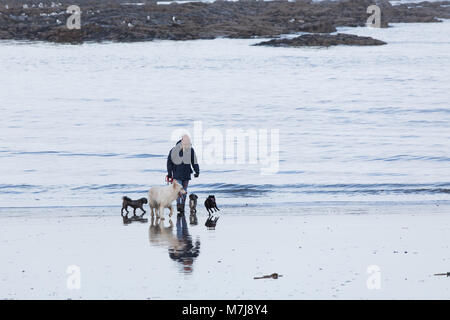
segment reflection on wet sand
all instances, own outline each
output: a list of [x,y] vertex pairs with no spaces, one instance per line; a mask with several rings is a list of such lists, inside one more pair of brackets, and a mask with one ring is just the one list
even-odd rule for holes
[[169,226],[164,226],[164,220],[156,219],[152,217],[149,229],[149,238],[150,244],[158,246],[168,246],[169,257],[173,260],[179,262],[182,268],[182,273],[192,273],[193,269],[193,262],[200,252],[200,241],[198,237],[194,243],[190,234],[189,233],[187,222],[185,216],[177,217],[176,226],[176,234],[173,233],[173,224],[172,219],[169,219]]
[[198,225],[198,219],[196,214],[195,213],[191,213],[189,217],[190,223],[192,225]]

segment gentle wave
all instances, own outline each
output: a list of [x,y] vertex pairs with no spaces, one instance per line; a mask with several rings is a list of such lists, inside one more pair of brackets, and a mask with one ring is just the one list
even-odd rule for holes
[[[267,193],[321,194],[427,194],[450,194],[450,183],[446,182],[445,183],[423,184],[407,184],[393,183],[371,184],[278,184],[264,184],[260,185],[252,184],[229,184],[223,183],[201,184],[195,184],[194,188],[200,192],[208,192],[226,195],[245,196],[261,196]],[[101,191],[108,194],[123,193],[143,193],[148,191],[149,186],[142,184],[109,184],[101,185],[97,184],[77,186],[59,186],[57,185],[47,186],[20,184],[16,185],[12,184],[0,184],[0,194],[5,193],[13,193],[17,194],[26,193],[41,193],[56,189],[61,190],[67,189],[71,191],[85,192],[94,191]]]
[[[41,155],[46,156],[51,155],[65,157],[98,157],[107,158],[116,157],[130,159],[166,158],[168,155],[158,154],[150,154],[146,153],[138,154],[103,153],[85,153],[83,152],[77,153],[62,151],[42,150],[44,151],[10,151],[6,150],[1,152],[3,153],[2,157],[8,157],[8,153],[12,156],[19,155],[34,155],[32,156]],[[418,161],[441,162],[450,162],[450,157],[446,156],[412,155],[414,154],[399,154],[386,157],[355,156],[355,159],[362,161],[366,161],[370,162],[377,161],[389,162],[398,161]],[[303,173],[306,171],[300,170],[280,170],[278,174],[292,174]],[[221,173],[236,172],[240,170],[205,170],[205,172],[212,173]],[[414,135],[406,135],[401,138],[418,138]],[[147,172],[163,172],[166,170],[156,170],[144,171]],[[325,144],[321,146],[325,149],[331,145]],[[286,159],[279,159],[280,163],[286,162]],[[279,154],[283,154],[282,150]]]
[[10,151],[6,150],[0,152],[4,153],[8,153],[13,156],[16,155],[53,155],[67,157],[121,157],[133,159],[134,158],[163,158],[167,155],[157,154],[131,154],[109,153],[99,153],[77,152],[55,151],[51,150],[33,151]]
[[261,195],[262,193],[275,192],[300,193],[307,194],[320,194],[324,193],[329,194],[382,194],[386,193],[393,194],[400,194],[423,193],[427,194],[446,193],[450,193],[450,183],[422,184],[406,184],[386,183],[384,184],[287,184],[279,185],[269,184],[259,185],[247,184],[243,185],[239,184],[204,184],[196,185],[196,187],[218,191],[223,194],[250,194]]
[[424,156],[404,155],[395,155],[395,156],[380,158],[374,158],[370,160],[373,161],[424,161],[440,161],[438,162],[445,161],[450,161],[450,157],[429,156]]

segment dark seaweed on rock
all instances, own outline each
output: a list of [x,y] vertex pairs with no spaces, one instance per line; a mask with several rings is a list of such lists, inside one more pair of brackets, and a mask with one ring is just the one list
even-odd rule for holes
[[339,34],[334,35],[324,34],[307,34],[297,37],[290,39],[275,39],[268,41],[262,42],[255,45],[260,46],[287,47],[316,46],[320,46],[324,47],[340,45],[348,45],[365,46],[382,45],[387,44],[380,40],[374,39],[370,37],[363,37],[354,35],[337,33]]
[[[211,39],[219,37],[238,38],[268,37],[272,38],[285,34],[300,32],[327,33],[335,32],[337,26],[364,26],[369,15],[366,11],[368,6],[373,4],[374,0],[350,0],[313,2],[308,0],[299,0],[295,2],[281,1],[240,1],[236,2],[218,1],[211,3],[203,3],[197,2],[181,4],[159,5],[154,1],[140,1],[141,5],[126,3],[133,1],[105,0],[79,0],[75,2],[81,7],[81,30],[68,30],[65,24],[70,14],[66,13],[66,8],[74,2],[67,0],[46,1],[41,0],[3,0],[0,6],[0,39],[31,40],[38,40],[65,43],[81,43],[87,41],[106,41],[127,42],[160,39],[174,40]],[[390,22],[438,22],[438,18],[450,18],[450,1],[430,3],[392,5],[386,0],[375,1],[381,7],[382,27],[387,27]],[[25,9],[22,4],[28,4]]]

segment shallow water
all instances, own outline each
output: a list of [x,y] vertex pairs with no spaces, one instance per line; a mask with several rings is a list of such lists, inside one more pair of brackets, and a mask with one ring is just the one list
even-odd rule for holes
[[120,196],[143,197],[150,186],[164,183],[166,156],[173,144],[170,137],[175,130],[181,128],[192,131],[194,121],[202,121],[203,129],[219,129],[224,135],[227,129],[280,129],[280,160],[278,174],[261,175],[261,164],[201,164],[201,177],[193,180],[188,191],[197,193],[202,198],[208,194],[215,194],[220,206],[267,204],[369,201],[375,202],[450,201],[450,110],[449,105],[450,21],[433,24],[396,24],[387,29],[345,28],[339,31],[371,36],[386,41],[388,45],[378,47],[286,48],[255,47],[250,45],[262,40],[236,40],[224,39],[174,42],[167,41],[121,44],[87,44],[76,46],[21,42],[0,42],[1,93],[0,152],[0,207],[23,206],[120,205]]

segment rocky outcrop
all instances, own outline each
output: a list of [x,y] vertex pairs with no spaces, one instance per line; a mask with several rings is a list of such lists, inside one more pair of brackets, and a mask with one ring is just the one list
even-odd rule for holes
[[440,22],[439,18],[440,19],[450,19],[450,1],[442,1],[440,2],[431,2],[409,3],[394,6],[390,6],[382,9],[382,14],[384,14],[386,20],[392,23],[417,23],[436,22]]
[[[195,39],[210,39],[219,37],[236,38],[268,37],[273,38],[283,34],[290,34],[298,32],[325,33],[335,32],[337,26],[364,26],[368,18],[367,7],[376,2],[372,0],[349,0],[313,2],[309,0],[299,0],[295,2],[281,1],[240,1],[236,2],[218,1],[211,3],[195,3],[159,5],[155,2],[140,0],[142,5],[130,4],[128,0],[76,0],[82,11],[81,22],[81,30],[68,30],[65,25],[69,14],[65,12],[69,5],[73,4],[72,0],[54,0],[54,2],[42,0],[4,0],[0,5],[0,39],[39,40],[66,43],[78,43],[88,41],[144,41],[156,39],[184,40]],[[450,18],[450,1],[393,6],[386,0],[376,0],[382,11],[382,27],[387,27],[390,22],[437,22],[439,18]]]
[[348,34],[343,34],[339,33],[335,35],[323,34],[307,34],[297,37],[289,39],[275,39],[268,41],[262,42],[255,45],[260,46],[287,47],[317,46],[322,47],[326,47],[340,45],[367,46],[383,45],[387,43],[370,37],[364,37]]

